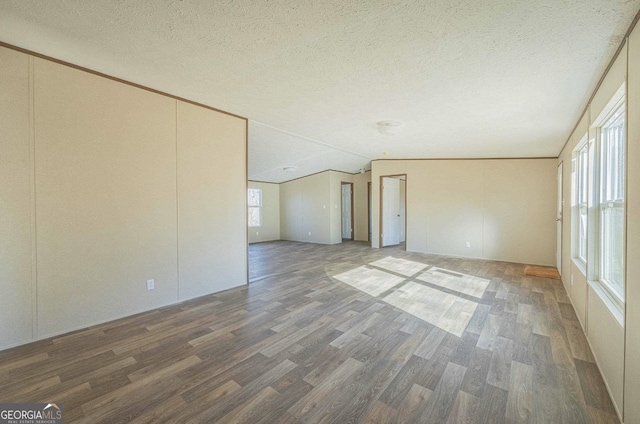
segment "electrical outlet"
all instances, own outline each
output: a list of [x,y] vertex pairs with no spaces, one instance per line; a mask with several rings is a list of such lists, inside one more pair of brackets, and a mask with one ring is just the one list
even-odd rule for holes
[[465,241],[465,246],[466,248],[470,248],[471,247],[471,243],[467,241],[466,243]]
[[308,232],[308,235],[311,236],[311,232]]
[[154,279],[150,279],[146,281],[147,286],[147,290],[149,291],[154,289],[155,288],[155,284]]
[[259,232],[256,232],[256,236],[259,236]]

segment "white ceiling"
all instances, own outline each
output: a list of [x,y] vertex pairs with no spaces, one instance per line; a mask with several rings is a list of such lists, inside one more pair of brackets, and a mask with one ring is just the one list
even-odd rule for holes
[[[387,1],[360,0],[274,1],[240,0],[148,0],[126,1],[84,0],[3,0],[0,4],[0,37],[2,41],[249,118],[249,179],[279,182],[327,169],[355,172],[376,158],[472,157],[556,157],[640,6],[640,0],[421,0]],[[375,123],[382,120],[397,120],[403,123],[400,133],[388,137],[377,132]],[[296,166],[294,173],[283,172],[284,166]]]

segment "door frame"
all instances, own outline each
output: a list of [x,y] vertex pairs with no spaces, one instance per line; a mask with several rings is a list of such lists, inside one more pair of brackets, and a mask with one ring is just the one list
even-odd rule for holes
[[558,164],[557,171],[557,185],[556,214],[556,239],[557,243],[556,250],[556,265],[559,275],[562,275],[563,245],[563,239],[564,225],[563,221],[564,215],[564,174],[563,163],[562,161]]
[[[352,182],[341,181],[341,207],[342,205],[342,188],[345,184],[350,186],[350,216],[351,236],[348,240],[355,240],[354,215],[354,183]],[[342,237],[342,206],[341,208],[341,239]]]
[[379,232],[378,236],[379,248],[388,247],[392,246],[383,246],[383,182],[383,178],[393,178],[402,179],[399,177],[404,177],[405,185],[405,221],[405,232],[404,230],[405,238],[405,251],[408,239],[408,235],[406,230],[407,226],[407,218],[408,208],[407,195],[408,177],[406,173],[401,174],[381,175],[379,178]]
[[372,184],[370,180],[367,183],[367,223],[368,221],[367,230],[367,240],[371,246],[372,243],[371,236],[372,235],[371,220],[371,199]]

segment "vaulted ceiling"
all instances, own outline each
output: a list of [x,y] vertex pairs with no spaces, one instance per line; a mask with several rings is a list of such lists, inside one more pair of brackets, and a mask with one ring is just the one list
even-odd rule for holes
[[[352,1],[158,0],[118,1],[90,0],[5,0],[0,3],[0,41],[202,103],[249,118],[249,179],[278,182],[328,169],[356,172],[378,158],[492,157],[556,157],[640,7],[640,0],[456,0]],[[395,135],[378,133],[376,122],[392,119],[402,124]]]

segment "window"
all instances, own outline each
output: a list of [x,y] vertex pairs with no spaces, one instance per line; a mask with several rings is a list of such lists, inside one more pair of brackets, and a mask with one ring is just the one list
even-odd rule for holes
[[625,85],[622,85],[611,100],[593,123],[589,130],[573,152],[572,165],[572,257],[577,264],[582,266],[590,285],[606,304],[619,322],[623,322],[625,283],[625,239],[626,229],[625,180],[626,170]]
[[574,152],[573,165],[573,207],[574,211],[573,222],[574,229],[573,252],[573,256],[586,267],[587,259],[587,234],[588,212],[588,166],[589,146],[585,137]]
[[599,244],[597,253],[599,257],[599,282],[620,302],[624,301],[624,246],[625,224],[625,111],[623,103],[609,117],[600,128],[599,146],[600,168],[598,209],[599,221]]
[[262,224],[262,189],[248,188],[248,227],[260,227]]

